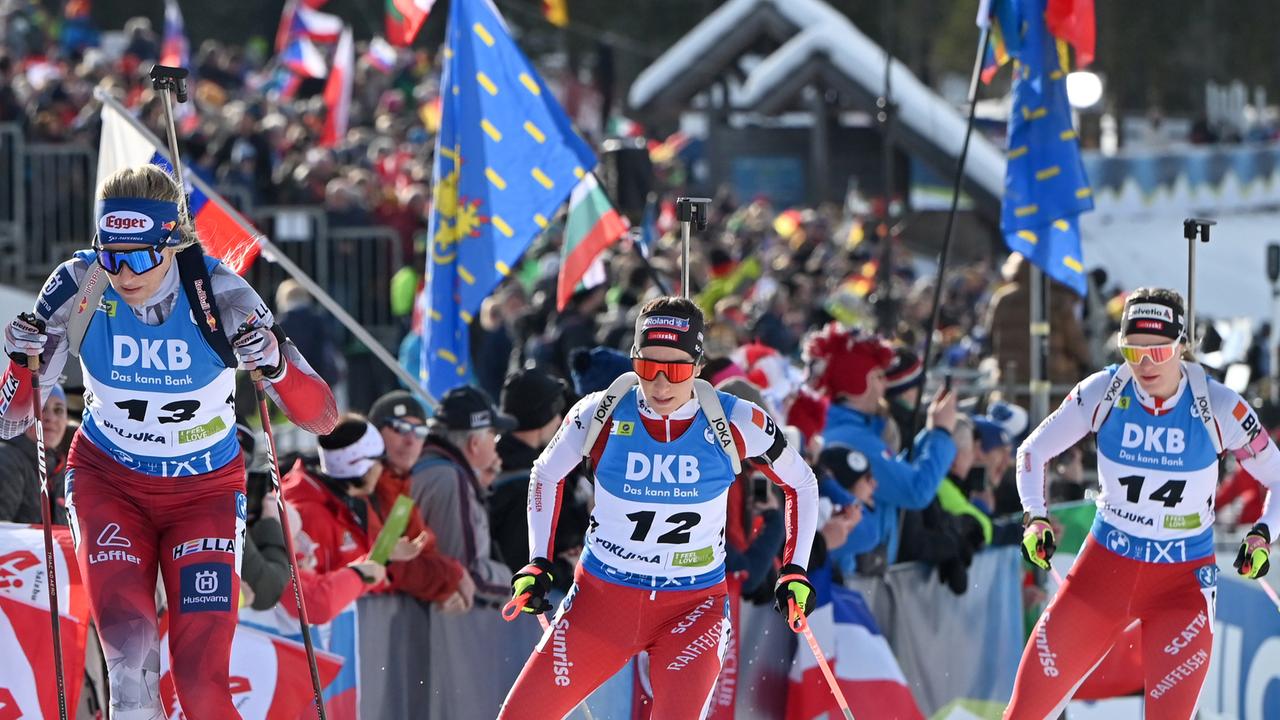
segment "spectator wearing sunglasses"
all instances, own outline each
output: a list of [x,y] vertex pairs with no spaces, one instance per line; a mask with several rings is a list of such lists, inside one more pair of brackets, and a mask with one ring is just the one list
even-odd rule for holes
[[[0,441],[0,521],[22,523],[43,523],[40,505],[41,499],[37,449],[35,441],[36,426],[32,425],[26,432],[12,439]],[[67,406],[65,393],[60,385],[54,385],[44,400],[42,416],[45,435],[46,467],[50,473],[49,491],[53,501],[53,523],[65,525],[67,521],[62,499],[62,484],[59,480],[63,466],[56,449],[61,443],[67,428]]]
[[[525,565],[528,549],[527,501],[530,472],[539,454],[548,445],[562,423],[566,402],[567,383],[539,368],[517,370],[505,379],[500,398],[501,410],[516,419],[516,429],[499,437],[497,448],[503,468],[495,482],[490,500],[490,527],[495,546],[513,573]],[[554,564],[557,569],[553,585],[564,592],[571,586],[573,571],[581,552],[589,515],[582,495],[589,495],[590,487],[579,473],[571,479],[573,490],[566,491],[557,520]]]
[[[370,509],[383,521],[398,497],[402,495],[412,497],[410,482],[412,468],[421,455],[428,431],[425,420],[427,414],[421,402],[406,390],[394,390],[380,397],[370,408],[369,420],[379,431],[384,443],[383,469],[373,493],[369,497]],[[405,537],[416,537],[423,533],[429,538],[421,555],[401,571],[389,574],[394,588],[407,592],[426,602],[433,602],[444,612],[462,612],[471,609],[475,588],[469,573],[457,561],[441,552],[436,546],[434,532],[426,524],[416,504],[405,532]]]
[[[78,558],[94,617],[107,620],[97,626],[109,671],[111,714],[160,714],[158,677],[145,669],[159,651],[159,630],[154,598],[157,574],[162,578],[171,609],[169,631],[174,683],[185,704],[211,717],[237,717],[228,682],[230,649],[236,625],[246,504],[244,463],[235,435],[234,398],[236,369],[261,373],[266,393],[297,427],[319,435],[332,431],[339,418],[332,392],[278,327],[261,297],[241,276],[204,251],[188,217],[180,211],[181,188],[162,168],[149,164],[119,170],[104,179],[98,199],[93,244],[52,270],[31,313],[20,314],[4,329],[4,355],[11,359],[1,384],[6,390],[0,409],[0,438],[15,438],[31,426],[33,382],[48,392],[64,371],[68,358],[78,356],[84,378],[86,408],[68,455],[66,510],[78,537],[86,539]],[[89,563],[102,545],[133,548],[129,557]],[[196,593],[195,575],[214,592]],[[23,361],[35,357],[41,361],[34,374]]]
[[421,458],[412,469],[410,491],[427,525],[435,531],[438,550],[463,564],[474,582],[476,601],[494,604],[505,596],[510,571],[502,561],[493,556],[486,499],[502,465],[496,447],[498,435],[516,429],[515,419],[498,411],[487,394],[477,388],[462,386],[444,393],[428,425],[429,431]]

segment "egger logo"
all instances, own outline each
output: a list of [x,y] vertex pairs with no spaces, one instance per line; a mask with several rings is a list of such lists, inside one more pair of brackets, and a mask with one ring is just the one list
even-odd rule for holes
[[121,233],[134,234],[148,232],[154,225],[154,221],[147,215],[133,211],[123,210],[117,210],[101,216],[99,223],[99,230]]

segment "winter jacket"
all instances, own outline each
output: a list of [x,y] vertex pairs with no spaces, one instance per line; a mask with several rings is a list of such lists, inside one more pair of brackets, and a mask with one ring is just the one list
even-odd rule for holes
[[274,606],[280,599],[290,581],[290,572],[286,547],[280,522],[273,518],[261,518],[249,528],[242,559],[241,580],[253,590],[254,597],[251,607],[256,610],[267,610]]
[[[924,430],[916,436],[914,459],[910,462],[905,461],[905,453],[894,457],[882,439],[886,417],[868,415],[835,402],[829,408],[823,436],[826,445],[844,444],[863,453],[869,461],[871,473],[878,485],[874,494],[875,513],[865,513],[857,529],[865,533],[875,531],[879,545],[887,545],[887,562],[897,562],[898,548],[898,509],[921,510],[935,498],[940,484],[955,457],[956,449],[949,432],[938,428]],[[832,562],[848,575],[851,567],[850,560],[858,544],[848,542],[832,551]]]
[[484,499],[485,493],[461,451],[435,434],[429,436],[421,458],[413,469],[409,485],[410,493],[426,522],[436,533],[436,542],[440,552],[460,562],[469,571],[476,586],[476,599],[497,605],[509,596],[511,571],[505,563],[493,557],[489,518]]
[[[493,545],[512,573],[522,568],[529,559],[527,503],[530,471],[540,452],[512,435],[504,435],[498,440],[497,449],[502,462],[503,472],[495,481],[489,501],[490,510],[489,519]],[[574,566],[558,556],[562,552],[583,546],[589,515],[585,506],[575,501],[571,482],[564,493],[556,528],[555,551],[558,557],[549,559],[553,562],[553,586],[567,593],[573,582]],[[576,474],[571,478],[576,482]]]
[[[0,521],[39,524],[43,522],[40,504],[41,498],[37,459],[37,449],[34,441],[25,434],[21,434],[11,439],[0,441]],[[61,476],[61,464],[54,452],[46,451],[46,466],[50,472],[49,489],[53,499],[53,523],[58,524],[67,524]]]

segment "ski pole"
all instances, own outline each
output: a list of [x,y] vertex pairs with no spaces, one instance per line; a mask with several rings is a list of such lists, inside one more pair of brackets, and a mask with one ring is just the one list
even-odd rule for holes
[[808,623],[803,611],[799,608],[794,598],[789,600],[789,616],[788,625],[793,631],[804,635],[810,648],[814,655],[831,691],[837,702],[846,720],[854,720],[854,717],[833,673]]
[[166,121],[167,138],[173,172],[179,188],[179,207],[180,217],[183,222],[190,222],[190,218],[185,187],[183,167],[178,153],[176,125],[174,119],[174,94],[178,103],[186,102],[188,98],[186,80],[189,73],[187,69],[156,64],[151,68],[150,75],[154,89],[160,93]]
[[[43,537],[46,557],[47,593],[50,608],[56,682],[60,720],[67,720],[66,698],[60,626],[60,617],[52,526],[52,502],[48,485],[48,474],[45,454],[44,431],[40,382],[39,376],[40,358],[38,354],[25,356],[25,364],[31,372],[32,384],[32,410],[36,426],[35,438],[41,494],[41,510],[43,526]],[[31,313],[24,313],[20,318],[43,331],[43,323]]]
[[[321,684],[300,583],[288,513],[285,507],[284,494],[281,484],[277,453],[264,388],[264,378],[261,370],[253,369],[250,374],[265,436],[273,489],[277,497],[277,504],[288,557],[292,583],[298,614],[299,627],[303,638],[313,687],[316,712],[319,720],[326,720]],[[242,332],[251,328],[241,327]]]

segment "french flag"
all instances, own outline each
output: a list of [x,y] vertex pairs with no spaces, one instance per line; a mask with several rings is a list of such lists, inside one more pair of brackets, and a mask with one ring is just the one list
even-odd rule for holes
[[328,110],[320,144],[325,147],[334,147],[346,136],[349,118],[354,67],[354,51],[351,29],[347,28],[343,32],[337,46],[333,62],[333,66],[325,86],[323,97]]
[[325,77],[328,71],[324,58],[312,42],[307,37],[297,37],[286,47],[281,56],[281,63],[297,75],[312,78],[320,78]]
[[[189,196],[189,213],[206,253],[219,259],[236,272],[243,275],[259,253],[258,231],[187,166],[184,174]],[[118,170],[150,163],[171,170],[171,165],[159,141],[146,130],[109,96],[102,96],[102,128],[96,186],[99,190],[106,178]]]
[[[885,720],[923,720],[923,716],[907,684],[899,665],[862,596],[856,591],[831,582],[829,572],[817,571],[810,576],[822,604],[808,617],[808,622],[823,651],[855,717]],[[787,720],[810,720],[821,717],[838,717],[841,711],[814,656],[806,642],[799,642],[790,672],[786,714]]]

